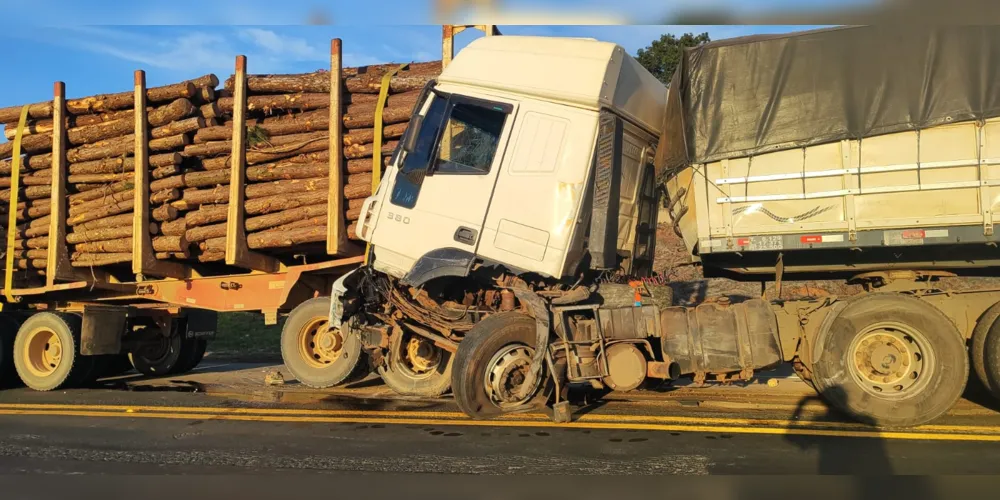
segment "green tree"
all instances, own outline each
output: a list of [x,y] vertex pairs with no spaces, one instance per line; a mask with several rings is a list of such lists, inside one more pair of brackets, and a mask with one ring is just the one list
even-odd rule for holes
[[675,70],[680,63],[684,48],[697,46],[710,41],[709,33],[703,33],[696,35],[689,33],[685,33],[678,38],[672,34],[664,34],[658,40],[654,40],[648,47],[638,50],[636,57],[639,63],[662,82],[668,84]]

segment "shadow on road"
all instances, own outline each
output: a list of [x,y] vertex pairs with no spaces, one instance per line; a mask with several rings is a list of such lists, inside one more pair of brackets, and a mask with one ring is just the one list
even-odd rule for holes
[[[897,474],[893,464],[893,458],[888,449],[886,440],[874,432],[870,437],[849,437],[789,434],[786,439],[803,450],[815,449],[817,453],[817,473],[827,475],[854,475],[854,498],[865,499],[906,498],[935,498],[932,485],[922,478],[914,477],[905,482],[904,490],[900,490],[900,482],[887,483],[881,476]],[[797,422],[803,419],[804,409],[808,403],[825,399],[829,401],[845,398],[843,388],[838,386],[825,390],[822,398],[818,395],[800,399],[792,419]],[[855,416],[849,418],[828,406],[828,411],[819,419],[823,421],[854,421],[863,423],[873,428],[877,427],[875,421],[865,416]]]

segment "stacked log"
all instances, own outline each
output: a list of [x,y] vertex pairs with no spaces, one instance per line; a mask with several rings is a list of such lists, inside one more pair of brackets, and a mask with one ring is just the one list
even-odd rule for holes
[[[381,148],[374,150],[376,106],[384,75],[398,64],[343,69],[340,113],[331,113],[330,73],[325,71],[304,74],[249,75],[247,83],[244,227],[248,248],[278,255],[326,255],[325,246],[330,218],[345,226],[348,238],[355,239],[354,228],[365,198],[371,194],[373,161],[386,166],[406,128],[422,88],[440,73],[441,62],[414,63],[390,77],[382,120]],[[148,165],[151,243],[157,259],[209,262],[225,260],[234,107],[233,76],[218,90],[219,80],[212,74],[189,81],[147,89]],[[64,116],[66,177],[66,245],[73,267],[129,266],[132,256],[135,193],[135,119],[133,91],[67,100]],[[16,265],[26,275],[43,276],[48,256],[52,182],[54,111],[52,102],[30,104],[22,138],[23,158],[17,198],[14,250]],[[11,192],[12,142],[0,143],[0,216],[7,217]],[[342,213],[329,218],[331,152],[342,151]],[[4,137],[13,140],[22,106],[0,108]],[[330,117],[341,116],[341,147],[330,148]]]
[[[249,248],[273,253],[323,251],[316,243],[326,241],[331,151],[329,142],[330,110],[330,74],[322,72],[292,75],[249,75],[247,79],[247,129],[245,227]],[[343,69],[342,107],[344,168],[343,174],[344,220],[348,227],[347,236],[354,240],[353,223],[358,219],[364,198],[371,195],[373,156],[386,165],[404,132],[422,87],[441,72],[440,62],[412,63],[390,79],[388,98],[383,111],[383,130],[381,151],[374,151],[376,105],[383,75],[397,64]],[[198,246],[203,261],[221,260],[225,249],[226,222],[234,101],[232,95],[235,78],[231,76],[225,83],[217,104],[223,124],[198,130],[191,145],[185,146],[184,155],[191,160],[197,159],[203,174],[219,181],[215,186],[207,181],[185,185],[182,198],[170,204],[185,212],[183,230],[187,241]],[[179,233],[180,225],[163,229]]]
[[[66,238],[72,266],[83,267],[130,263],[134,200],[135,136],[134,91],[66,100],[65,127],[67,183]],[[148,156],[151,220],[165,224],[181,216],[169,203],[182,197],[174,179],[182,178],[186,167],[182,153],[199,129],[217,126],[215,94],[219,82],[215,74],[166,86],[147,88]],[[41,274],[48,242],[52,163],[53,104],[47,102],[29,105],[29,119],[22,132],[22,153],[26,155],[22,164],[17,217],[19,239],[15,241],[19,268]],[[12,141],[0,145],[0,210],[7,213],[10,196]],[[185,255],[187,244],[181,238],[159,236],[158,224],[151,226],[154,248],[162,257],[175,258]],[[0,123],[4,123],[4,136],[12,140],[16,132],[21,105],[0,109]]]

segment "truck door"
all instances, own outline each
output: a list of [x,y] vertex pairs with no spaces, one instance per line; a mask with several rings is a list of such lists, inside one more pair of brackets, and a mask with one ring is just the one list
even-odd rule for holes
[[375,248],[376,267],[392,274],[403,275],[417,267],[415,273],[435,272],[426,267],[459,266],[476,254],[483,226],[515,115],[515,103],[496,100],[486,100],[434,91],[424,114],[412,151],[406,153],[382,197],[370,241]]

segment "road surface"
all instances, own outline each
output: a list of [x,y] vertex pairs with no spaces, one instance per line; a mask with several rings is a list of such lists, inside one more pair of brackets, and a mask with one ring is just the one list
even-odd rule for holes
[[[782,375],[769,384],[701,389],[684,387],[620,395],[592,401],[577,397],[573,423],[556,425],[544,412],[536,411],[492,421],[474,421],[463,416],[448,398],[421,399],[395,398],[374,378],[336,391],[314,391],[288,380],[281,386],[264,386],[264,374],[282,366],[207,363],[192,374],[153,381],[133,375],[103,382],[96,388],[41,393],[15,388],[0,393],[0,473],[17,498],[52,498],[31,486],[38,475],[73,476],[84,482],[109,475],[132,477],[189,475],[209,488],[237,475],[245,488],[276,475],[292,474],[321,486],[324,477],[352,490],[383,494],[434,478],[463,482],[476,475],[578,476],[706,474],[985,474],[1000,471],[1000,417],[989,400],[972,395],[948,415],[930,425],[904,431],[881,432],[846,420],[827,409],[803,383]],[[928,486],[918,481],[906,483],[927,494]],[[576,488],[590,483],[574,481]]]

